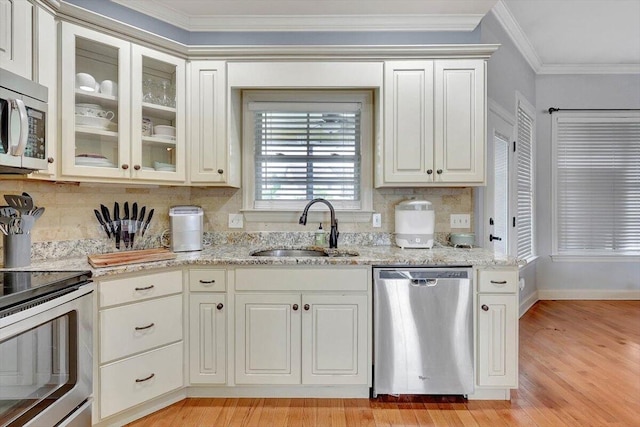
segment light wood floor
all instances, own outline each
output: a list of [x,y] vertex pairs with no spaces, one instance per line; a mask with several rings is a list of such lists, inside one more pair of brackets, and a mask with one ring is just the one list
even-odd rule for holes
[[520,319],[520,366],[519,389],[512,392],[512,401],[465,401],[461,399],[409,397],[376,399],[186,399],[129,425],[134,427],[193,426],[257,426],[261,427],[308,426],[493,426],[612,426],[627,427],[640,426],[640,301],[540,301]]

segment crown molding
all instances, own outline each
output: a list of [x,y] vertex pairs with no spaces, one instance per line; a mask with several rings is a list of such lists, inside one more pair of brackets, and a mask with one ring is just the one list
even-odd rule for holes
[[483,14],[397,14],[327,15],[211,15],[204,16],[188,15],[149,0],[111,0],[116,3],[188,31],[199,32],[259,32],[282,31],[473,31],[484,16]]
[[381,45],[257,45],[229,46],[192,46],[188,48],[188,57],[211,58],[219,57],[243,59],[310,59],[314,60],[323,59],[355,58],[362,59],[413,58],[468,58],[487,59],[501,46],[496,44],[454,44],[450,45],[395,45],[391,46]]
[[544,64],[537,72],[537,74],[590,74],[640,74],[640,64]]
[[473,31],[484,16],[479,14],[457,15],[446,15],[426,14],[424,15],[286,15],[209,16],[189,18],[188,31],[262,32],[279,31]]
[[541,69],[542,63],[536,51],[524,32],[506,5],[503,0],[498,0],[498,1],[491,10],[498,21],[514,43],[525,59],[536,73]]

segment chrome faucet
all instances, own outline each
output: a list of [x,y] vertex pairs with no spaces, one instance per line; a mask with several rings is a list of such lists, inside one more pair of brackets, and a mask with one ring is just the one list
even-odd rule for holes
[[307,221],[307,216],[309,208],[314,204],[318,202],[322,202],[328,206],[330,210],[330,225],[329,248],[337,248],[338,237],[339,235],[338,229],[337,220],[335,216],[335,210],[330,202],[322,198],[317,198],[310,201],[305,207],[301,216],[299,220],[299,224],[306,225]]

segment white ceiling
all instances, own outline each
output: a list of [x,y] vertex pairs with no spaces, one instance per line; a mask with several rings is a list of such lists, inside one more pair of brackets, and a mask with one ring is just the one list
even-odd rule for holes
[[492,10],[532,67],[539,73],[593,73],[640,72],[640,0],[111,0],[120,4],[190,31],[333,31],[337,30],[428,31],[472,31],[485,14]]

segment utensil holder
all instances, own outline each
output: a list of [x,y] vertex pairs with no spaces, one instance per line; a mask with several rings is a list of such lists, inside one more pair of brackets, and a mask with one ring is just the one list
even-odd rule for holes
[[31,259],[31,234],[10,234],[3,236],[3,262],[4,268],[12,268],[29,266]]

